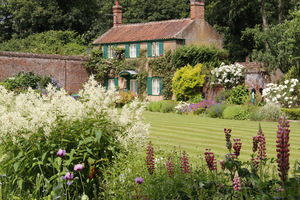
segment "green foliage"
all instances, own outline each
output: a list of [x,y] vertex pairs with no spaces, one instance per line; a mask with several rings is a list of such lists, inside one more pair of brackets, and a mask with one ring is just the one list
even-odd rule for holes
[[230,94],[228,101],[229,102],[232,104],[235,104],[240,105],[245,103],[250,93],[249,94],[248,88],[248,86],[247,88],[244,84],[242,85],[238,85],[237,87],[233,88]]
[[300,120],[300,109],[294,108],[291,109],[287,108],[282,108],[281,111],[285,113],[287,117],[291,120]]
[[227,106],[224,104],[216,104],[208,108],[206,112],[208,117],[215,118],[221,118],[223,115],[223,113]]
[[118,108],[119,107],[123,107],[126,104],[130,103],[138,97],[139,96],[135,93],[131,91],[121,91],[119,94],[120,98],[117,103]]
[[260,109],[260,114],[261,112],[264,117],[264,120],[269,121],[277,121],[280,116],[282,115],[281,106],[279,104],[271,103],[270,102],[268,103],[264,106],[261,108]]
[[44,76],[36,75],[32,72],[24,73],[26,72],[19,72],[19,73],[12,77],[10,77],[0,82],[0,85],[3,85],[7,90],[14,91],[17,93],[19,93],[28,89],[28,87],[31,87],[32,89],[36,89],[40,90],[47,87],[47,86],[50,82],[54,86],[60,87],[56,80],[57,79],[52,78],[52,76]]
[[197,64],[197,65],[193,67],[189,64],[185,66],[176,71],[176,72],[172,80],[173,90],[177,100],[183,100],[187,98],[187,97],[191,97],[195,96],[198,92],[198,90],[202,85],[203,87],[204,79],[205,75],[201,75],[202,66],[204,65],[200,64]]
[[259,108],[256,108],[258,109],[254,109],[251,113],[250,111],[249,118],[251,121],[262,121],[264,120],[264,116],[263,113],[261,113]]
[[86,48],[83,44],[83,40],[79,37],[77,35],[74,31],[49,31],[47,32],[33,34],[23,39],[15,39],[15,38],[1,44],[0,47],[0,51],[8,51],[23,52],[32,53],[49,54],[72,55],[79,55],[84,53]]
[[189,100],[191,103],[195,103],[196,104],[203,101],[204,99],[203,100],[203,96],[200,92],[199,94],[197,94]]
[[250,117],[249,116],[250,113],[248,108],[243,106],[227,106],[223,112],[223,117],[224,119],[239,120],[246,120]]
[[187,65],[189,64],[192,66],[194,66],[201,62],[205,66],[214,68],[219,66],[223,62],[228,62],[228,56],[229,56],[227,51],[222,49],[218,49],[215,47],[198,46],[194,45],[187,45],[189,46],[184,46],[180,47],[173,53],[172,57],[172,61],[174,65],[177,69]]
[[175,111],[175,107],[177,104],[177,103],[173,101],[169,101],[163,100],[165,101],[155,101],[151,102],[148,104],[148,108],[146,108],[150,111],[155,112],[159,112],[166,113],[173,112]]

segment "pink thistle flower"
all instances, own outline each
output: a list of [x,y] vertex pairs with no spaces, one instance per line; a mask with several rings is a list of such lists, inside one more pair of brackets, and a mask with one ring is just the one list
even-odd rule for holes
[[152,144],[151,141],[148,143],[147,150],[146,163],[149,174],[151,175],[153,174],[155,169],[154,162],[154,149]]
[[172,177],[174,174],[174,165],[170,162],[172,161],[168,160],[166,162],[167,170],[169,175],[167,176]]
[[83,165],[82,164],[78,164],[74,166],[74,171],[81,171],[83,169]]
[[138,178],[135,178],[135,182],[138,184],[142,184],[144,180],[144,179],[140,177],[136,177]]
[[74,174],[69,172],[68,171],[64,177],[64,179],[68,180],[72,180],[74,176]]
[[189,163],[187,155],[185,151],[183,151],[183,153],[181,157],[181,169],[183,174],[188,173],[190,173],[189,167]]
[[280,179],[281,177],[282,182],[285,182],[287,178],[289,169],[290,168],[289,165],[289,145],[290,147],[289,140],[289,136],[290,130],[288,129],[290,125],[289,126],[289,121],[287,121],[287,117],[281,117],[280,120],[284,120],[279,122],[277,134],[277,139],[276,143],[277,143],[276,147],[277,147],[276,151],[278,152],[277,157],[278,168]]
[[233,180],[233,187],[234,191],[241,191],[242,190],[241,185],[240,177],[239,177],[238,173],[236,173]]
[[206,152],[204,153],[205,155],[205,159],[208,167],[210,171],[217,170],[217,163],[213,152],[210,152],[211,149],[206,149]]
[[236,158],[240,155],[240,151],[242,146],[242,143],[238,141],[241,141],[241,139],[233,139],[234,143],[233,150],[234,148],[234,153],[236,157]]
[[59,149],[57,153],[57,156],[61,157],[61,158],[65,156],[66,154],[66,150]]

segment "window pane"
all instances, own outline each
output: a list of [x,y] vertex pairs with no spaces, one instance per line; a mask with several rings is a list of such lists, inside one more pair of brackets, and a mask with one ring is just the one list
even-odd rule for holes
[[159,95],[160,91],[160,88],[159,79],[155,78],[157,79],[152,79],[152,94],[155,95]]
[[114,79],[108,79],[108,90],[116,89],[115,88],[115,84]]
[[136,44],[130,44],[130,57],[136,57]]
[[135,92],[137,92],[137,80],[133,80],[135,79],[131,80],[130,81],[130,91]]

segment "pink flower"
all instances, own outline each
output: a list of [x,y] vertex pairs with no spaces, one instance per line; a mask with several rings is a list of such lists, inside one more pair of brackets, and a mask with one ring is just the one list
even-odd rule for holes
[[68,180],[72,180],[74,176],[74,174],[69,172],[68,171],[64,177],[64,179]]
[[217,170],[217,163],[215,158],[214,157],[214,153],[209,151],[212,149],[206,149],[206,152],[204,153],[205,155],[205,159],[208,167],[210,171]]
[[233,139],[234,141],[234,146],[233,146],[235,157],[236,155],[236,159],[240,154],[240,152],[242,145],[242,143],[238,142],[242,139]]
[[74,166],[74,171],[81,171],[83,169],[83,165],[82,164],[78,164]]
[[231,135],[232,134],[230,134],[232,130],[230,129],[228,129],[224,128],[225,137],[226,143],[226,147],[227,147],[229,151],[231,151],[232,145],[231,140],[230,142]]
[[171,177],[174,175],[174,165],[172,164],[170,160],[167,160],[166,162],[167,170],[169,174],[168,176]]
[[142,184],[144,179],[140,177],[136,177],[138,178],[135,178],[135,182],[138,184]]
[[225,161],[223,160],[220,161],[221,169],[224,170],[225,168]]
[[59,149],[57,153],[57,156],[61,157],[61,158],[65,156],[66,154],[66,150]]
[[238,174],[239,173],[236,173],[234,178],[233,181],[233,185],[234,191],[238,191],[242,190],[241,185],[240,178]]

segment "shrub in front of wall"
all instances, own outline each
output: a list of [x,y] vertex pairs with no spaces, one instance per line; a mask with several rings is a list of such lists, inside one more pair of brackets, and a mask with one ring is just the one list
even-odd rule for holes
[[247,120],[249,117],[249,109],[245,107],[241,106],[227,106],[223,113],[223,118],[226,119],[243,120]]
[[247,88],[243,83],[243,85],[239,85],[231,90],[230,96],[228,100],[229,100],[230,103],[240,105],[245,103],[248,98],[249,94],[250,94],[248,90],[248,86]]
[[207,116],[213,118],[221,118],[223,114],[224,109],[225,111],[226,105],[224,104],[216,104],[214,105],[209,108],[208,108],[207,112]]
[[272,103],[270,102],[268,103],[260,109],[260,111],[264,117],[264,120],[269,121],[275,121],[282,115],[281,106],[278,104]]
[[160,112],[160,110],[162,106],[162,102],[160,101],[152,101],[154,102],[150,102],[148,106],[148,110],[154,112]]
[[291,120],[300,120],[300,109],[296,108],[290,109],[286,108],[282,108],[281,111],[285,113],[289,118]]
[[160,112],[165,113],[173,112],[175,111],[175,107],[177,104],[176,102],[172,101],[163,101],[162,104],[160,111]]

